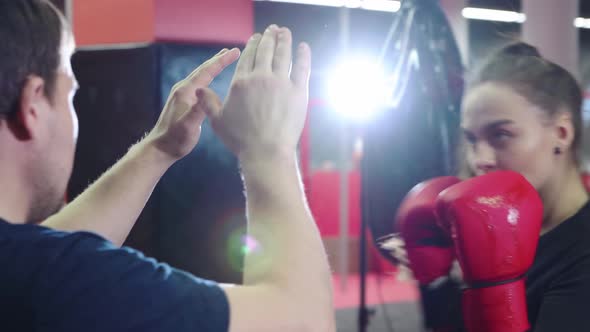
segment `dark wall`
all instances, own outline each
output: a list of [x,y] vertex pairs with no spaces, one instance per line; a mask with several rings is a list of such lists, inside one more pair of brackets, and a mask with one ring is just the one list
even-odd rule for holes
[[[213,133],[209,125],[205,122],[199,144],[194,151],[171,167],[157,186],[126,243],[172,265],[189,271],[199,276],[222,282],[241,282],[242,255],[240,249],[240,235],[244,233],[245,225],[243,191],[236,160]],[[75,99],[75,104],[80,122],[80,132],[73,175],[69,188],[69,197],[74,198],[126,153],[129,147],[136,142],[153,127],[173,84],[182,79],[195,68],[216,53],[220,47],[202,47],[167,44],[157,44],[148,46],[127,49],[81,50],[73,57],[73,66],[81,87]],[[221,97],[225,96],[233,73],[233,66],[220,75],[211,86]]]
[[[81,87],[76,96],[74,102],[78,114],[80,129],[73,173],[69,188],[69,198],[73,199],[125,154],[130,146],[139,140],[156,122],[159,112],[160,97],[157,91],[158,84],[157,49],[153,47],[111,50],[78,51],[72,59],[73,68]],[[150,199],[131,234],[128,244],[143,250],[149,255],[155,255],[156,209],[155,199]],[[100,214],[100,208],[95,212]]]
[[[242,254],[238,243],[245,232],[245,203],[242,184],[236,158],[232,154],[214,134],[207,121],[202,128],[202,133],[196,149],[182,160],[178,162],[166,173],[158,187],[161,195],[158,219],[160,223],[160,231],[158,235],[161,258],[174,265],[188,270],[200,276],[219,281],[234,282],[241,282]],[[162,96],[166,96],[174,84],[194,70],[195,66],[204,62],[218,52],[218,48],[166,44],[160,46],[161,81],[159,91]],[[225,70],[210,86],[223,99],[227,93],[235,65]]]
[[579,29],[580,45],[580,71],[581,79],[582,83],[586,89],[590,88],[590,29]]

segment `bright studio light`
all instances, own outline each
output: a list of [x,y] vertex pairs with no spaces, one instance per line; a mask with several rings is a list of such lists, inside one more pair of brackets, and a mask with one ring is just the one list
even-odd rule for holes
[[334,7],[361,8],[368,10],[382,11],[387,12],[397,12],[400,8],[401,4],[400,1],[384,0],[254,0],[257,1],[263,1],[282,2],[299,4],[312,5],[316,5]]
[[401,5],[400,1],[382,0],[374,0],[368,1],[366,0],[361,3],[360,7],[367,10],[371,10],[389,12],[396,12],[400,9]]
[[388,105],[391,94],[391,87],[383,70],[376,62],[369,59],[357,59],[343,62],[335,68],[330,76],[327,87],[329,100],[334,109],[340,114],[348,118],[361,120],[369,118],[382,108]]
[[575,19],[574,24],[575,27],[580,28],[590,29],[590,19],[586,18],[579,17]]
[[[253,0],[256,1],[277,2],[312,5],[335,7],[360,8],[361,9],[395,13],[401,8],[401,1],[387,0]],[[489,9],[483,8],[465,7],[462,12],[463,17],[467,19],[514,23],[523,23],[526,19],[525,14],[513,11]],[[575,19],[574,25],[578,28],[590,29],[590,18],[584,18],[580,17]]]
[[462,11],[462,16],[468,19],[483,20],[491,21],[504,22],[522,23],[526,20],[526,16],[524,14],[512,11],[498,10],[479,8],[466,7]]

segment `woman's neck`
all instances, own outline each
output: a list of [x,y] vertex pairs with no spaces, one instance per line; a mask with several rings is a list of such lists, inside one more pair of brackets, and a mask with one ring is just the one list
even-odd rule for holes
[[587,203],[589,196],[584,186],[579,172],[575,166],[565,171],[562,175],[554,178],[540,194],[544,205],[544,216],[541,234],[548,232],[575,214]]

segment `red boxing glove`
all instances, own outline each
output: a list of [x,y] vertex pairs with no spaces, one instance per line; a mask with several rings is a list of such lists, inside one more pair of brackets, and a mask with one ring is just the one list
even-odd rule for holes
[[442,192],[437,201],[437,210],[441,219],[450,229],[455,246],[457,256],[468,288],[463,292],[462,301],[463,314],[466,327],[469,332],[522,332],[528,330],[530,326],[527,315],[525,287],[523,276],[533,263],[541,228],[543,213],[542,202],[537,192],[522,175],[509,171],[498,171],[464,181]]
[[590,192],[590,174],[586,172],[585,171],[582,175],[582,179],[584,186],[586,190],[586,191]]
[[396,223],[404,240],[410,268],[420,284],[419,288],[422,299],[421,303],[423,312],[425,325],[435,332],[441,332],[454,331],[461,326],[461,317],[460,308],[461,299],[457,284],[447,279],[455,257],[453,243],[449,234],[438,225],[436,211],[436,199],[439,193],[451,186],[461,181],[455,177],[439,177],[418,184],[408,193],[397,212]]
[[440,277],[448,275],[454,258],[453,243],[449,236],[437,223],[436,208],[436,197],[444,190],[460,182],[458,178],[449,176],[436,178],[418,184],[407,194],[398,210],[395,221],[398,226],[406,247],[410,268],[421,285],[428,285]]

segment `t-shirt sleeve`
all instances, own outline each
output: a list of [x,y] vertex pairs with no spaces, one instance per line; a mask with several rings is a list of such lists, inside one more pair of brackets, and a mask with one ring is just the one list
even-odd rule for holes
[[35,301],[38,325],[53,331],[158,331],[193,332],[200,331],[223,332],[228,331],[229,321],[229,304],[224,292],[217,284],[197,278],[187,273],[144,257],[141,253],[128,248],[118,248],[98,237],[87,233],[77,233],[68,236],[66,244],[51,257],[36,289],[37,301]]
[[590,323],[588,307],[590,300],[590,259],[586,259],[581,262],[577,262],[573,268],[567,272],[544,294],[533,332],[567,332],[590,331]]

